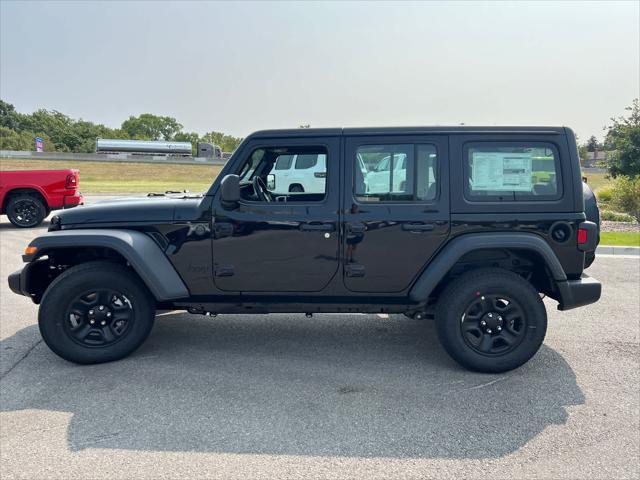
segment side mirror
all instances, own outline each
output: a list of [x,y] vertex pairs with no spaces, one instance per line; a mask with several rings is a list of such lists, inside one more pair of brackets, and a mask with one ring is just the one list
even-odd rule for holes
[[226,209],[233,209],[237,207],[240,199],[240,176],[233,174],[228,174],[221,180],[221,204]]
[[269,174],[267,177],[267,189],[271,191],[275,190],[276,185],[276,181],[275,174]]

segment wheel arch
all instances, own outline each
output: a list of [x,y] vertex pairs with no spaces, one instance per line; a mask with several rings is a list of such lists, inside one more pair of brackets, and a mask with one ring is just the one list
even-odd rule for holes
[[6,209],[12,197],[16,195],[23,194],[34,196],[41,200],[46,211],[48,214],[50,212],[50,208],[46,197],[43,191],[41,191],[38,187],[34,186],[32,187],[15,187],[7,191],[4,196],[2,203],[1,209],[1,213],[4,214],[6,213]]
[[[85,230],[67,230],[47,233],[34,239],[29,245],[37,249],[33,255],[24,255],[23,259],[29,263],[25,272],[25,283],[27,287],[31,283],[29,276],[38,271],[38,260],[45,255],[54,259],[57,253],[66,254],[70,251],[74,251],[76,258],[84,252],[103,252],[103,256],[99,254],[90,256],[86,261],[103,258],[110,259],[116,262],[121,261],[129,265],[159,302],[188,298],[189,291],[171,263],[153,239],[141,232],[130,230],[89,229]],[[81,260],[76,264],[85,262]]]
[[[462,235],[449,241],[430,262],[415,282],[409,293],[411,300],[415,302],[424,303],[436,292],[453,277],[471,268],[477,267],[502,266],[494,262],[500,258],[500,254],[508,255],[509,266],[504,268],[518,271],[518,265],[514,265],[512,258],[527,260],[533,265],[531,282],[540,291],[562,302],[562,284],[567,283],[567,277],[558,259],[546,241],[537,235],[528,233],[478,233]],[[474,255],[483,260],[474,261]]]

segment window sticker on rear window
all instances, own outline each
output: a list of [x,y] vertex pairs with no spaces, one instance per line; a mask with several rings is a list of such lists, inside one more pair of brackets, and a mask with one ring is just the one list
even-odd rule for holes
[[474,151],[472,155],[472,173],[471,178],[473,191],[510,191],[515,192],[519,191],[530,192],[532,188],[532,158],[530,153],[496,152],[482,152]]

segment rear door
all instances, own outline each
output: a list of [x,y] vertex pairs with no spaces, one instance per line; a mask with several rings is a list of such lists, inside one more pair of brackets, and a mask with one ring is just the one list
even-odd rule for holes
[[[401,292],[409,287],[425,265],[446,239],[450,231],[449,194],[448,139],[446,135],[427,136],[412,135],[408,136],[348,136],[345,143],[343,212],[344,216],[343,267],[344,283],[349,290],[356,292]],[[390,165],[383,169],[377,165],[388,157]]]

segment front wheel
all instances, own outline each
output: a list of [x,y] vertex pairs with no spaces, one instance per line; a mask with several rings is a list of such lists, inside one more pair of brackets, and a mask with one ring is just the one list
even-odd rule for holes
[[517,368],[532,358],[539,349],[545,337],[547,325],[547,319],[545,307],[536,289],[522,277],[510,271],[499,269],[480,269],[463,274],[448,285],[440,297],[436,310],[436,322],[438,335],[443,346],[452,358],[466,368],[477,371],[491,373],[505,372]]
[[54,280],[44,294],[39,311],[39,328],[45,342],[54,353],[67,360],[82,364],[102,363],[123,358],[138,348],[150,333],[155,318],[155,306],[152,296],[136,276],[124,266],[102,261],[83,264],[71,267]]

